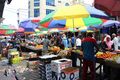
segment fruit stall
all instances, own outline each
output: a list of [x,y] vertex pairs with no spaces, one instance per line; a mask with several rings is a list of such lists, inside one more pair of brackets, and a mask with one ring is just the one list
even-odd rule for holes
[[39,44],[37,44],[30,42],[32,43],[24,43],[20,44],[20,48],[19,49],[23,52],[34,52],[38,54],[39,55],[41,55],[42,51],[43,45]]
[[113,67],[120,68],[120,54],[113,52],[108,52],[104,53],[102,52],[98,52],[96,55],[97,59],[102,59],[106,65],[111,66],[109,67]]

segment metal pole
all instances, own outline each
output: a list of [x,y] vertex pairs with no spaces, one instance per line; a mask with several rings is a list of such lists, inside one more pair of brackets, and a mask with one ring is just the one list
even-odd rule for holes
[[18,22],[17,20],[18,23],[18,27],[19,25],[19,21],[20,23],[19,17],[20,9],[18,9],[17,12]]

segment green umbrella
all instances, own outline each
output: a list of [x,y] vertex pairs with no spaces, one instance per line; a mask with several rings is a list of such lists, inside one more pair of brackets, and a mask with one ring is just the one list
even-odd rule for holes
[[41,26],[39,26],[41,32],[42,31],[48,31],[50,29],[46,28],[45,28]]
[[9,26],[7,25],[2,25],[1,24],[0,29],[6,29],[4,30],[9,29]]
[[7,29],[6,34],[11,34],[15,33],[15,30],[8,30]]

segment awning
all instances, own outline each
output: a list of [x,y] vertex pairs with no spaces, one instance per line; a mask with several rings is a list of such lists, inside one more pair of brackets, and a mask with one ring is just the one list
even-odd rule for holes
[[95,4],[94,2],[96,8],[97,8],[104,11],[110,15],[113,16],[120,16],[120,0],[103,0],[105,1],[101,0],[95,0]]

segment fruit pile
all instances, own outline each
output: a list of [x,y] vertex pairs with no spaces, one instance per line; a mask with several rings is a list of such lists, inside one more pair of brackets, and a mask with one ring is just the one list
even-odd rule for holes
[[51,51],[55,52],[59,52],[60,51],[60,47],[54,46],[52,48],[51,46]]
[[41,48],[42,50],[43,46],[44,45],[36,45],[35,48],[40,49]]
[[110,52],[102,53],[103,52],[98,52],[96,55],[97,58],[108,59],[113,57],[117,55],[118,54],[114,54]]

